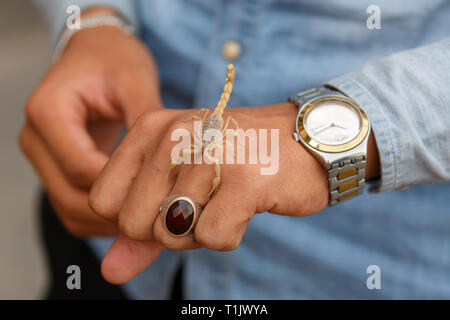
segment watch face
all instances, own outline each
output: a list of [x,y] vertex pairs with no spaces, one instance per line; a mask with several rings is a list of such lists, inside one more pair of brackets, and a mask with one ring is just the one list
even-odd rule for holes
[[367,137],[370,130],[370,123],[364,111],[354,102],[346,97],[330,96],[326,96],[312,101],[303,106],[300,110],[297,120],[297,133],[308,146],[323,152],[340,153],[351,149],[359,145]]
[[306,131],[308,135],[319,143],[334,146],[344,144],[356,138],[361,130],[361,116],[355,108],[346,102],[332,99],[330,99],[318,103],[305,114],[304,125]]

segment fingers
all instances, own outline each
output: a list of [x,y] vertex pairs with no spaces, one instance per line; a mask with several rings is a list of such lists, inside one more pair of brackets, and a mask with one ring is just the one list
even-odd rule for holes
[[129,237],[135,240],[153,240],[153,228],[154,222],[159,212],[159,207],[163,199],[165,199],[171,188],[172,181],[166,176],[170,165],[170,149],[168,145],[160,145],[155,154],[150,156],[146,157],[130,188],[121,208],[119,214],[119,226],[121,231]]
[[[157,135],[154,140],[157,145],[154,151],[151,147],[145,153],[145,158],[139,171],[135,173],[135,177],[133,181],[128,184],[126,194],[118,214],[120,230],[130,238],[136,240],[154,240],[153,229],[155,220],[159,214],[159,208],[161,203],[168,195],[172,187],[178,168],[175,168],[169,176],[167,174],[171,165],[171,153],[173,145],[171,141],[173,131],[187,125],[180,122],[179,117],[184,115],[185,111],[170,111],[166,110],[157,113],[147,124],[147,133],[143,139],[149,139],[149,137]],[[116,183],[116,180],[108,179],[112,183]],[[135,124],[139,125],[141,119]]]
[[[212,165],[182,165],[179,170],[176,182],[174,186],[161,202],[169,195],[180,194],[188,195],[200,204],[205,205],[209,200],[208,194],[211,188],[214,177],[214,170]],[[182,237],[174,237],[167,232],[163,225],[161,218],[163,212],[159,213],[154,225],[154,236],[156,240],[165,247],[173,250],[188,249],[193,249],[201,247],[195,240],[192,233]]]
[[[227,176],[227,172],[222,173],[215,164],[184,164],[176,166],[171,175],[167,176],[174,144],[170,142],[172,131],[188,126],[172,117],[168,121],[164,111],[159,114],[141,117],[136,123],[116,150],[91,190],[90,204],[94,211],[104,217],[117,222],[122,233],[131,239],[142,241],[156,241],[164,247],[175,250],[196,248],[203,246],[219,250],[231,250],[238,244],[249,221],[255,212],[255,201],[248,201],[242,194],[250,195],[239,187],[239,183],[243,182],[239,170],[235,170],[234,180],[229,179],[222,188],[221,175]],[[208,204],[199,219],[198,229],[192,234],[182,237],[174,237],[167,232],[161,220],[160,205],[171,194],[186,194],[200,203],[207,203],[210,199],[210,190],[218,186],[219,193]],[[196,150],[188,148],[183,150],[187,154]],[[247,181],[246,185],[252,185]]]
[[[161,203],[169,196],[175,194],[186,194],[200,203],[207,203],[210,198],[210,192],[214,186],[221,188],[221,171],[219,166],[214,164],[183,164],[175,167],[170,179],[165,175],[170,166],[170,156],[174,144],[166,143],[170,136],[165,134],[153,155],[147,155],[138,172],[133,172],[134,180],[129,179],[124,188],[129,191],[120,190],[116,193],[126,194],[122,206],[118,205],[123,201],[118,200],[117,204],[120,230],[131,239],[144,241],[155,240],[163,246],[173,250],[197,248],[203,246],[220,250],[230,250],[239,243],[246,225],[255,211],[254,201],[246,201],[239,184],[228,182],[233,188],[217,194],[223,204],[213,200],[205,209],[204,213],[212,218],[199,217],[204,221],[202,224],[211,226],[210,230],[204,227],[192,234],[181,237],[175,237],[167,232],[161,219],[162,214],[159,210]],[[120,195],[110,191],[117,182],[127,180],[122,178],[112,178],[114,172],[120,172],[113,165],[128,167],[133,165],[125,165],[125,161],[132,161],[132,157],[114,164],[114,154],[110,166],[105,167],[105,174],[111,168],[111,174],[108,179],[109,183],[101,183],[105,188],[102,193],[113,199],[122,199]],[[169,128],[168,133],[186,125],[175,121]],[[195,152],[191,148],[183,149],[183,154],[188,154],[195,158],[190,152]],[[242,182],[238,170],[233,170],[237,173],[234,180]],[[215,232],[219,232],[218,237],[214,239],[209,239]],[[97,192],[97,185],[94,184],[93,193]],[[128,151],[132,149],[131,144],[128,148],[124,145]],[[224,222],[217,224],[216,220]],[[102,172],[100,180],[104,177]],[[208,210],[209,205],[213,208]],[[241,189],[241,193],[236,192]]]
[[88,112],[83,102],[77,97],[46,95],[41,94],[31,98],[27,105],[27,116],[30,123],[48,147],[49,152],[51,153],[63,170],[64,174],[76,185],[81,187],[88,188],[92,183],[107,161],[108,158],[106,154],[97,149],[96,144],[87,131]]
[[123,235],[120,235],[114,242],[106,254],[101,265],[101,271],[104,279],[113,284],[121,284],[132,279],[140,273],[158,257],[163,248],[158,244],[154,242],[148,242],[134,241]]
[[60,209],[56,204],[55,206],[53,199],[49,198],[52,205],[66,231],[74,237],[80,239],[84,239],[92,237],[103,237],[116,236],[119,232],[119,231],[116,225],[114,225],[107,221],[93,221],[87,222],[69,218],[66,217],[64,209]]
[[163,103],[160,96],[159,79],[156,71],[151,71],[154,67],[150,66],[147,68],[137,68],[127,74],[121,73],[117,76],[117,80],[113,84],[113,90],[115,97],[122,111],[125,122],[129,129],[139,117],[147,111],[163,109]]
[[[129,192],[131,186],[137,176],[146,155],[152,155],[156,149],[160,142],[161,138],[165,133],[165,128],[170,120],[166,110],[164,117],[162,112],[154,112],[146,114],[140,118],[130,130],[114,152],[109,161],[95,182],[90,191],[89,202],[91,208],[99,215],[111,221],[117,221],[119,212]],[[144,179],[151,179],[151,175],[144,177]],[[155,171],[162,170],[156,166]]]
[[[236,192],[230,193],[222,189],[217,194],[208,204],[200,217],[193,235],[181,238],[173,238],[166,234],[155,231],[163,245],[150,241],[134,241],[123,235],[118,237],[108,251],[103,260],[101,269],[104,277],[109,283],[120,284],[130,280],[140,273],[157,258],[164,247],[188,249],[197,248],[201,245],[214,250],[228,251],[236,249],[241,241],[247,226],[254,212],[254,207]],[[172,191],[177,192],[185,187],[185,183],[191,175],[192,170],[178,182]],[[206,194],[209,188],[200,183],[196,186],[201,190],[194,197],[201,200],[201,194]],[[156,223],[155,228],[159,230],[160,223]]]
[[256,199],[252,197],[252,191],[245,190],[239,185],[242,181],[233,184],[228,178],[213,197],[209,199],[208,194],[216,177],[216,172],[213,165],[202,165],[188,166],[184,165],[180,170],[177,180],[169,195],[178,194],[184,194],[189,196],[198,202],[206,205],[199,217],[193,233],[180,237],[174,237],[168,233],[164,227],[160,217],[155,221],[154,228],[154,236],[156,241],[166,248],[174,250],[191,249],[202,247],[220,251],[230,251],[235,249],[239,246],[248,224],[256,211]]
[[252,197],[252,192],[242,190],[238,185],[228,184],[224,184],[206,206],[201,214],[194,231],[194,238],[197,243],[202,246],[213,250],[224,251],[230,251],[236,249],[239,245],[243,237],[247,227],[256,210],[255,202]]
[[49,195],[50,200],[61,221],[69,232],[78,237],[84,237],[98,235],[116,235],[118,230],[116,226],[109,222],[96,216],[89,208],[88,203],[88,195],[86,191],[76,188],[69,182],[48,150],[46,145],[30,125],[26,124],[23,129],[20,138],[20,144],[22,149],[33,164],[39,174],[46,189]]

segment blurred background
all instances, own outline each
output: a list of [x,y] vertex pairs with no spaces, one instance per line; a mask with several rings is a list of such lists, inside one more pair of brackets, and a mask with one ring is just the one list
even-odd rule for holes
[[45,263],[41,243],[38,232],[37,213],[36,209],[39,191],[39,181],[31,166],[27,163],[18,146],[18,135],[24,120],[24,106],[27,99],[49,66],[50,55],[48,38],[45,25],[35,8],[26,0],[0,0],[0,135],[1,154],[0,159],[0,211],[0,299],[38,299],[42,297],[47,284],[47,267]]

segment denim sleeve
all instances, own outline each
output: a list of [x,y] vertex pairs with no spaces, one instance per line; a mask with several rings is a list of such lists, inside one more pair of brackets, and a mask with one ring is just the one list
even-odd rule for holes
[[394,189],[400,189],[413,184],[445,182],[450,180],[450,37],[438,42],[414,49],[397,53],[390,56],[372,61],[366,64],[359,70],[339,77],[327,82],[331,86],[346,94],[361,105],[369,117],[379,152],[381,167],[381,177],[378,182],[372,185],[370,192],[382,192]]
[[36,5],[43,15],[49,26],[52,47],[54,47],[58,38],[64,27],[65,22],[69,15],[66,11],[67,7],[71,5],[78,5],[83,10],[95,6],[106,6],[114,9],[121,14],[124,19],[130,24],[134,26],[137,31],[138,25],[138,21],[135,9],[135,0],[79,0],[75,1],[71,0],[31,0]]

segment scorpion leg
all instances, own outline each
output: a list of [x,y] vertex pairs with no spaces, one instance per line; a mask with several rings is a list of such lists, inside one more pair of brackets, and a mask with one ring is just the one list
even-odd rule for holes
[[[201,120],[202,122],[203,123],[210,110],[211,109],[205,108],[201,108],[200,110],[189,118],[183,121],[183,122],[187,122],[193,119],[196,120]],[[204,115],[201,117],[198,115],[204,112]]]
[[[200,150],[202,149],[195,148],[195,146],[191,146],[191,149],[188,149],[180,150],[180,157],[183,157],[184,154],[195,154],[203,152]],[[167,174],[168,179],[170,174],[170,173],[172,169],[178,165],[177,163],[173,162],[171,162],[169,166],[169,167]]]
[[[238,136],[238,132],[239,128],[238,123],[235,119],[230,116],[228,116],[226,121],[221,131],[222,138],[228,128],[230,123],[230,121],[235,125],[235,129],[233,131],[233,136],[239,137]],[[228,144],[226,145],[233,148],[233,154],[234,152],[234,144],[229,141],[228,139],[225,139],[225,143]],[[238,158],[237,157],[236,153],[235,155],[234,153],[234,159]],[[239,138],[238,141],[239,143]]]
[[[200,148],[195,148],[198,146],[194,143],[195,144],[190,146],[192,147],[189,149],[181,149],[179,153],[179,157],[181,158],[185,154],[193,154],[202,153],[201,146],[201,144],[199,144]],[[177,163],[178,161],[175,162],[171,161],[167,174],[167,178],[169,178],[170,173],[172,169],[178,165]],[[190,131],[190,135],[194,137],[194,141],[200,141],[195,139],[199,139],[198,134],[194,133],[191,129]]]
[[221,180],[220,173],[220,166],[217,160],[211,156],[210,152],[209,151],[210,148],[208,148],[204,153],[205,157],[207,157],[209,161],[214,163],[216,176],[212,181],[212,187],[209,193],[208,192],[208,197],[211,197],[214,193],[219,185]]
[[226,121],[221,131],[222,135],[223,135],[228,128],[229,126],[230,121],[235,125],[235,129],[234,130],[236,135],[239,128],[238,122],[233,118],[234,117],[228,116]]
[[[235,119],[230,116],[228,116],[226,121],[221,131],[221,135],[223,138],[224,133],[225,133],[229,126],[230,121],[235,125],[235,129],[233,130],[233,134],[234,136],[238,136],[238,132],[239,128],[238,123]],[[230,146],[230,143],[226,138],[226,143],[229,143]]]
[[242,144],[242,138],[241,140],[238,133],[239,131],[239,127],[238,123],[234,118],[230,117],[229,117],[231,121],[235,126],[234,133],[237,138],[237,142],[238,144]]
[[221,181],[220,170],[220,165],[215,160],[215,169],[216,177],[213,179],[212,184],[212,188],[208,194],[209,197],[214,194],[214,193],[219,185]]

